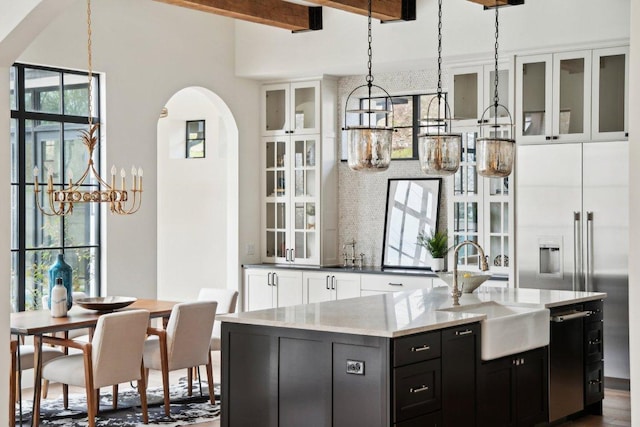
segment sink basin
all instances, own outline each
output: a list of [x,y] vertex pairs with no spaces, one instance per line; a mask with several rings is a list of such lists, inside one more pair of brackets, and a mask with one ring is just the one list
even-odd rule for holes
[[548,345],[550,338],[550,329],[549,325],[550,317],[548,309],[500,304],[492,301],[485,303],[466,305],[444,309],[440,311],[448,311],[479,314],[485,314],[487,318],[481,321],[481,360],[490,360]]
[[[458,271],[458,288],[464,293],[471,293],[492,276],[481,273],[464,271]],[[436,272],[439,278],[446,282],[451,289],[453,286],[453,272]]]

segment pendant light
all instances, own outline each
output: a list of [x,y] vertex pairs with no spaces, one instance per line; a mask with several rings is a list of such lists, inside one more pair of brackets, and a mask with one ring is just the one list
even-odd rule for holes
[[[383,171],[388,169],[391,160],[393,127],[393,107],[389,93],[381,87],[373,84],[374,79],[372,73],[372,38],[371,25],[372,19],[371,6],[372,0],[368,0],[368,74],[366,78],[366,84],[357,87],[348,95],[345,105],[345,116],[344,120],[348,151],[348,165],[352,170],[361,171]],[[357,109],[349,109],[349,100],[357,90],[367,87],[367,96],[359,99],[360,104]],[[347,126],[347,113],[358,115],[360,125]],[[372,99],[372,88],[380,89],[386,96]],[[376,102],[384,99],[384,108],[377,108]],[[392,126],[388,126],[389,120],[390,114]],[[385,107],[390,105],[390,110]]]
[[[442,51],[442,0],[438,0],[438,77],[437,96],[430,101],[427,108],[427,117],[426,124],[432,126],[435,120],[429,118],[429,113],[433,103],[437,98],[438,115],[435,124],[437,130],[434,134],[427,127],[427,132],[419,135],[418,151],[419,153],[419,160],[422,171],[430,175],[446,176],[453,174],[458,170],[460,162],[461,144],[461,134],[446,133],[451,129],[451,113],[447,100],[443,99],[442,90],[441,67],[442,59],[441,55]],[[445,109],[444,113],[446,117],[441,117],[443,101]],[[448,125],[446,119],[449,116]]]
[[[483,112],[480,128],[480,138],[476,140],[477,171],[481,176],[493,178],[501,178],[506,177],[511,174],[514,161],[515,149],[515,140],[510,138],[501,138],[498,134],[499,128],[503,126],[497,124],[498,116],[498,109],[501,108],[505,110],[510,122],[509,127],[510,135],[512,135],[514,130],[512,117],[506,106],[499,103],[498,84],[498,49],[499,27],[499,9],[496,4],[495,11],[495,46],[494,95],[494,103]],[[494,123],[489,125],[485,124],[484,115],[492,109],[494,110]],[[493,128],[493,136],[483,136],[483,128],[487,126]]]

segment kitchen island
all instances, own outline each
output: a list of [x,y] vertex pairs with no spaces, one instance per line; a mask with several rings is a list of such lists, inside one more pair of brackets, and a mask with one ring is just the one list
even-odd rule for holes
[[[548,371],[548,346],[544,346],[489,360],[481,360],[482,329],[486,326],[487,315],[463,310],[491,302],[506,306],[546,311],[599,303],[607,295],[598,293],[525,289],[480,289],[472,294],[464,294],[460,300],[462,307],[451,310],[452,301],[446,288],[436,288],[256,311],[222,316],[222,426],[432,426],[535,425],[549,420]],[[573,361],[583,366],[586,358]]]

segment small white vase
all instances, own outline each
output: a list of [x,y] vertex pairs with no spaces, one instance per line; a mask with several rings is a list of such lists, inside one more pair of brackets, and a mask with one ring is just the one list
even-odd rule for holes
[[432,271],[443,271],[444,269],[444,258],[432,258],[431,260],[430,267]]

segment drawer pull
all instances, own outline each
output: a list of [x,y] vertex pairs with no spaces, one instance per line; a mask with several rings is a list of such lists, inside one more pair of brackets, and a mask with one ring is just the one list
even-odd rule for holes
[[600,380],[591,380],[587,383],[590,385],[600,384],[603,382]]
[[599,339],[594,339],[596,340],[591,340],[589,341],[589,345],[596,345],[601,344],[601,340]]
[[421,385],[420,387],[414,388],[410,388],[410,393],[418,393],[423,392],[429,390],[429,386],[425,385]]
[[420,347],[411,347],[411,351],[414,352],[419,352],[423,351],[430,350],[430,346],[425,344],[426,345],[424,345]]
[[591,316],[592,312],[590,311],[582,311],[580,312],[574,312],[560,315],[556,315],[551,317],[551,321],[557,323],[572,320]]
[[459,336],[468,335],[473,333],[473,331],[469,329],[462,331],[456,331],[456,335]]
[[403,286],[403,283],[395,283],[389,282],[388,285],[393,286]]

